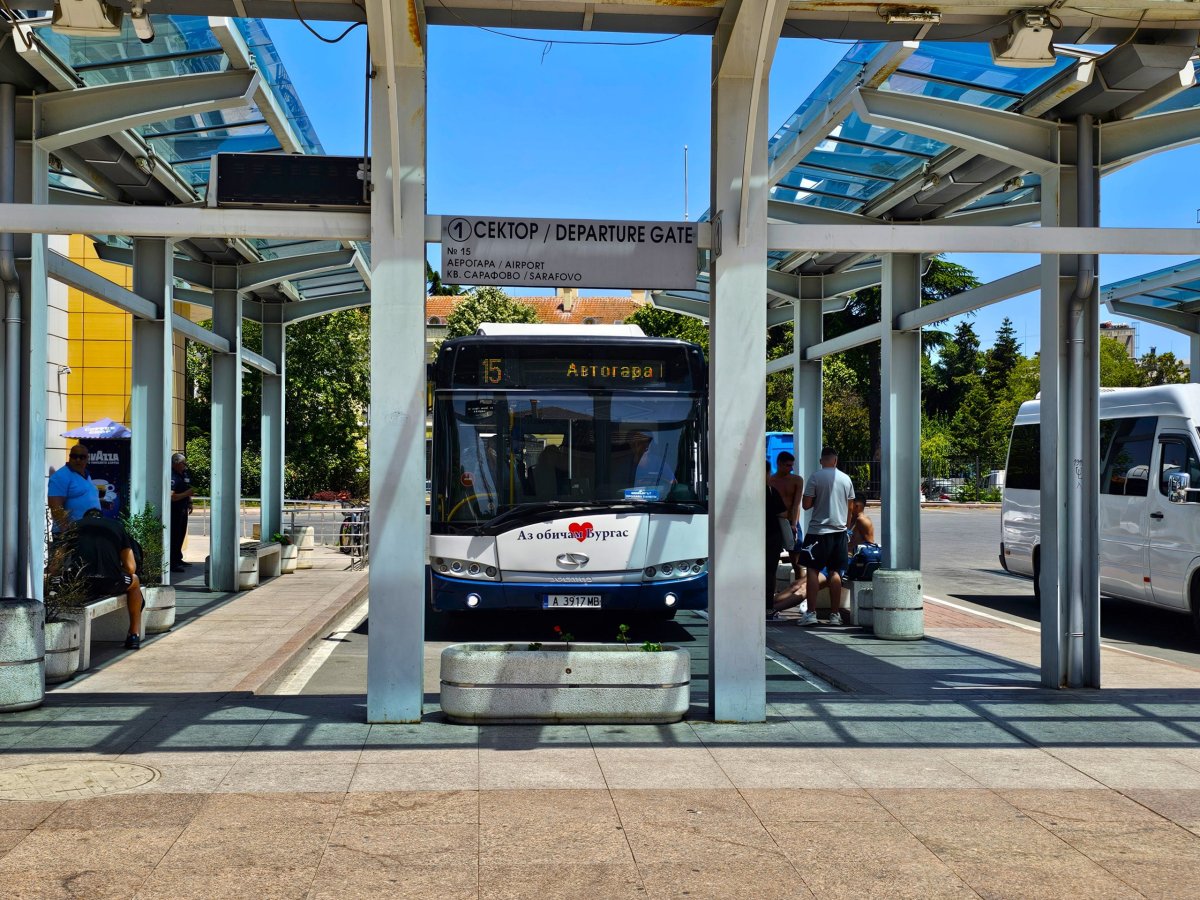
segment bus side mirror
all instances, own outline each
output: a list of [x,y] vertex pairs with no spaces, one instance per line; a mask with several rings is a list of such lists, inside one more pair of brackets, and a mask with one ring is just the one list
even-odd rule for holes
[[1177,473],[1168,475],[1168,501],[1174,503],[1182,503],[1187,502],[1187,494],[1190,487],[1190,475],[1186,473]]

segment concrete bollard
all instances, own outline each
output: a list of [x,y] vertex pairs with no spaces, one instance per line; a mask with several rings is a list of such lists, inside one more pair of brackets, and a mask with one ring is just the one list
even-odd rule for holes
[[44,605],[36,599],[16,598],[0,598],[0,712],[18,711],[39,706],[44,699],[45,660]]
[[918,640],[924,637],[922,584],[920,572],[915,570],[880,570],[875,571],[873,578],[873,623],[875,636],[887,640]]
[[312,558],[315,539],[315,531],[313,526],[302,526],[292,530],[292,538],[298,548],[296,569],[309,569],[313,567]]
[[851,602],[851,617],[854,625],[869,629],[873,628],[873,617],[874,593],[872,581],[854,581],[849,583]]

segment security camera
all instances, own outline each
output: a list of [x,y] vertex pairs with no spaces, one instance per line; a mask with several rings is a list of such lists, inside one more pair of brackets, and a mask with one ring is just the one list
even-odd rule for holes
[[58,368],[58,375],[68,375],[72,373],[72,369],[67,365],[60,365]]

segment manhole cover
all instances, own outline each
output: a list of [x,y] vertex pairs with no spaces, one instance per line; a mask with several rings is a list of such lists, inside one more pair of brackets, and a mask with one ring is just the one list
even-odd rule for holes
[[100,761],[82,761],[77,762],[39,763],[0,770],[0,801],[50,801],[83,798],[128,790],[158,780],[160,772],[147,766]]

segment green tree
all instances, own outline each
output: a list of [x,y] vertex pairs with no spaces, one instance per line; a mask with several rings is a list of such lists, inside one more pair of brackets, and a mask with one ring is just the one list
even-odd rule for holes
[[1148,386],[1171,384],[1184,384],[1190,382],[1190,367],[1170,352],[1157,355],[1155,347],[1151,347],[1148,353],[1144,354],[1137,363],[1142,372],[1143,383]]
[[[960,378],[959,386],[962,390],[962,399],[953,416],[951,423],[955,454],[960,457],[988,465],[997,454],[998,432],[993,428],[994,406],[981,375],[971,374]],[[980,466],[975,466],[976,474],[980,472]]]
[[982,356],[980,352],[980,341],[970,321],[964,320],[957,325],[952,339],[940,348],[937,361],[932,366],[933,379],[926,393],[926,409],[933,415],[954,416],[965,398],[972,383],[968,380],[980,374],[982,366]]
[[[366,497],[369,485],[368,458],[366,448],[370,385],[369,311],[354,308],[288,325],[286,332],[286,370],[285,491],[289,497],[307,497],[320,490],[346,490],[356,497]],[[188,462],[200,493],[210,491],[211,350],[189,342],[186,359],[187,401],[185,414]],[[258,492],[261,463],[260,418],[261,380],[249,374],[243,378],[242,491],[248,497]],[[261,349],[261,325],[243,322],[243,344],[253,350]]]
[[482,323],[534,323],[538,322],[536,310],[532,305],[515,300],[498,287],[479,287],[467,293],[462,301],[457,304],[447,317],[447,338],[474,335]]
[[1123,344],[1112,337],[1101,335],[1099,343],[1099,357],[1100,383],[1102,387],[1131,387],[1144,386],[1144,373],[1136,361],[1129,356]]
[[[870,425],[870,459],[877,459],[880,442],[880,347],[877,341],[844,353],[845,362],[855,373],[862,388]],[[930,260],[921,282],[922,305],[933,303],[977,286],[979,282],[967,267],[935,257]],[[880,321],[880,289],[876,287],[858,292],[851,297],[845,311],[825,317],[825,337],[829,339]],[[922,348],[925,353],[942,347],[948,339],[946,333],[933,328],[927,328],[922,330]]]
[[1009,375],[1022,358],[1020,345],[1016,339],[1016,332],[1011,319],[1005,316],[997,332],[993,346],[986,352],[984,357],[985,379],[989,393],[994,399],[1000,396],[1007,385]]
[[647,304],[641,307],[624,321],[628,324],[638,325],[647,336],[681,339],[699,345],[707,358],[709,349],[709,325],[700,320]]
[[427,259],[425,263],[426,279],[426,296],[457,296],[463,294],[460,286],[443,284],[439,271],[432,268]]
[[[823,406],[823,442],[838,449],[840,458],[852,462],[870,460],[870,432],[867,405],[863,402],[862,389],[857,376],[839,354],[822,359]],[[804,466],[815,466],[815,460],[803,460]],[[856,479],[855,484],[865,486],[865,482]],[[807,472],[801,473],[807,478]]]

